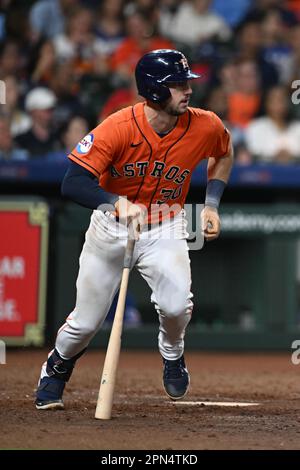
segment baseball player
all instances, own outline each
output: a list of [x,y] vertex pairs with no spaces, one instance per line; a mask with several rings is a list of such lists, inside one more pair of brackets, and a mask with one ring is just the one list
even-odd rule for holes
[[163,383],[167,395],[174,400],[182,398],[187,392],[190,381],[184,358],[184,335],[192,313],[191,277],[187,241],[186,222],[183,208],[193,170],[204,159],[208,159],[208,179],[205,203],[201,216],[204,236],[208,241],[218,237],[220,230],[218,207],[231,170],[233,159],[230,135],[215,113],[188,106],[192,92],[190,81],[201,77],[191,71],[184,55],[177,50],[155,50],[144,55],[138,62],[135,73],[138,92],[147,100],[112,114],[85,137],[69,155],[70,165],[62,185],[62,193],[81,205],[94,209],[81,255],[77,286],[76,306],[58,332],[55,347],[42,367],[35,403],[37,409],[64,408],[62,394],[76,362],[104,321],[121,279],[124,252],[128,236],[128,230],[125,221],[130,222],[136,239],[133,262],[152,290],[151,300],[154,304],[159,318],[158,346],[163,362]]

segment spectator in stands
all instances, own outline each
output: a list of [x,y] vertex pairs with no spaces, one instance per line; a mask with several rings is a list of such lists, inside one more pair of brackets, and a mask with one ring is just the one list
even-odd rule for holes
[[246,139],[247,147],[250,153],[261,162],[293,163],[300,159],[300,121],[291,121],[289,118],[289,95],[286,89],[280,85],[272,88],[267,92],[265,100],[265,115],[251,122],[246,131]]
[[177,42],[193,47],[199,45],[204,42],[216,39],[223,41],[229,40],[231,36],[231,31],[229,27],[222,18],[210,10],[210,6],[211,0],[192,0],[191,2],[185,1],[181,2],[179,7],[173,16],[169,17],[169,23],[162,18],[160,25],[162,34]]
[[54,119],[57,128],[61,128],[68,122],[69,122],[73,115],[81,115],[83,112],[83,108],[81,101],[80,84],[70,61],[63,64],[56,64],[55,70],[50,82],[50,87],[56,96],[57,100],[54,112]]
[[4,77],[12,75],[13,76],[19,76],[19,73],[22,69],[23,63],[22,58],[18,44],[10,40],[0,45],[0,78],[2,81]]
[[96,20],[95,31],[97,38],[97,49],[105,56],[110,56],[116,49],[124,38],[124,28],[122,11],[124,0],[104,0],[101,4]]
[[29,130],[31,126],[31,120],[29,116],[20,109],[19,104],[19,87],[17,81],[15,77],[11,75],[4,78],[6,89],[6,102],[4,105],[0,105],[0,114],[8,119],[10,124],[10,129],[13,137],[14,137]]
[[89,129],[89,125],[86,119],[80,116],[73,116],[69,122],[65,131],[63,131],[62,136],[63,149],[66,155],[70,153],[77,145],[82,138],[88,134]]
[[104,104],[101,110],[99,117],[99,122],[101,122],[107,117],[111,114],[125,107],[133,105],[139,101],[144,100],[138,94],[135,82],[133,76],[129,82],[131,84],[127,87],[119,88],[112,93]]
[[174,49],[174,45],[170,41],[158,36],[153,36],[151,24],[145,16],[141,12],[137,11],[134,14],[130,15],[126,18],[126,26],[127,36],[121,43],[111,58],[110,64],[112,71],[118,74],[118,75],[126,80],[131,76],[140,57],[151,50],[169,48]]
[[67,21],[65,34],[63,33],[54,37],[53,42],[57,61],[60,63],[71,62],[74,69],[74,73],[79,77],[85,74],[89,74],[94,72],[96,67],[98,74],[103,68],[103,73],[106,73],[106,61],[102,54],[95,35],[93,31],[93,16],[90,10],[82,8],[73,12]]
[[279,77],[275,66],[271,63],[267,62],[263,55],[262,28],[261,20],[254,20],[248,21],[240,25],[239,29],[235,38],[236,46],[235,56],[239,58],[239,60],[249,60],[255,62],[260,72],[261,84],[264,89],[274,85],[278,84]]
[[56,60],[55,50],[52,41],[46,41],[39,45],[36,57],[34,59],[33,69],[31,75],[31,82],[37,85],[45,86],[49,86],[49,83],[55,72]]
[[235,152],[235,160],[240,159],[241,151],[244,151],[244,134],[243,130],[238,127],[232,126],[228,120],[228,94],[222,86],[218,86],[220,87],[213,88],[208,95],[203,108],[212,111],[218,115],[230,132]]
[[11,160],[22,161],[28,159],[28,154],[25,150],[19,149],[15,146],[12,135],[10,129],[10,123],[8,119],[4,116],[0,116],[0,161],[13,161]]
[[211,10],[225,20],[226,24],[233,28],[237,27],[241,23],[245,17],[251,6],[253,0],[226,0],[228,1],[220,0],[212,0]]
[[221,66],[217,67],[215,80],[219,86],[223,89],[226,94],[228,95],[234,92],[236,88],[237,84],[237,72],[236,61],[232,60],[228,60],[228,61],[223,63]]
[[280,83],[286,82],[287,72],[287,67],[291,50],[288,41],[289,28],[288,24],[284,22],[279,10],[273,9],[267,12],[264,17],[261,24],[262,28],[262,36],[263,56],[266,62],[274,65],[278,73]]
[[133,0],[125,5],[124,12],[125,16],[129,16],[133,14],[138,11],[144,15],[148,20],[150,22],[153,34],[157,34],[158,30],[159,12],[158,3],[160,3],[155,0]]
[[300,23],[300,0],[287,0],[286,4],[286,8],[291,12],[294,14],[294,15],[298,20]]
[[0,42],[1,42],[5,39],[6,35],[6,19],[7,13],[9,6],[10,0],[8,0],[0,2]]
[[297,18],[292,9],[288,5],[287,1],[279,0],[257,0],[252,3],[252,7],[246,17],[246,21],[251,20],[263,19],[266,14],[270,11],[275,9],[279,11],[282,18],[284,22],[291,26],[295,25],[297,22]]
[[251,119],[253,119],[260,109],[261,99],[260,77],[258,68],[256,63],[251,61],[241,61],[236,63],[236,75],[235,73],[236,86],[235,90],[229,93],[228,100],[228,119],[231,126],[243,129],[247,126]]
[[295,80],[300,80],[300,24],[294,26],[290,31],[290,35],[289,40],[290,38],[291,53],[289,57],[289,61],[286,67],[286,84],[289,85]]
[[284,42],[288,32],[287,26],[284,22],[281,16],[279,11],[276,9],[272,9],[267,11],[264,16],[261,23],[262,25],[262,39],[264,47],[270,47],[282,44]]
[[19,0],[1,0],[0,5],[4,6],[5,16],[5,24],[6,38],[9,39],[10,38],[16,41],[22,47],[27,46],[30,42],[30,29],[28,19],[28,14],[30,6],[31,1]]
[[44,157],[45,160],[53,162],[66,162],[66,158],[69,153],[76,147],[78,143],[84,136],[88,134],[90,127],[87,120],[83,117],[78,115],[74,115],[65,125],[64,127],[60,129],[60,144],[59,149],[54,150],[47,153]]
[[159,5],[159,10],[158,25],[159,31],[162,35],[167,36],[169,31],[172,24],[172,21],[175,14],[178,10],[180,4],[180,0],[160,0]]
[[55,151],[59,148],[59,142],[53,130],[53,109],[56,104],[56,97],[52,91],[48,89],[40,87],[37,87],[29,92],[25,101],[25,109],[30,114],[32,121],[32,126],[30,130],[25,133],[19,135],[15,140],[19,147],[28,151],[29,153],[29,158],[34,158],[46,155],[47,153]]
[[223,87],[219,86],[212,89],[208,95],[205,103],[204,108],[213,112],[218,115],[219,118],[223,121],[225,125],[227,125],[228,113],[228,96],[226,92]]
[[55,36],[63,33],[65,28],[65,20],[75,7],[79,4],[79,0],[39,0],[31,7],[29,18],[30,20],[31,32],[34,43],[42,38],[54,38]]

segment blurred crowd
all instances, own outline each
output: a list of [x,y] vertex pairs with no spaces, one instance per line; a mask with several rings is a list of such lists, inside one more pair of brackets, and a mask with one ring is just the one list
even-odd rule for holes
[[232,133],[237,164],[244,165],[259,162],[275,162],[287,164],[300,162],[300,102],[300,0],[55,0],[0,0],[0,80],[6,84],[6,103],[0,105],[0,160],[22,160],[38,158],[52,159],[63,158],[87,132],[111,113],[139,101],[134,82],[134,68],[139,58],[151,49],[176,48],[185,53],[193,69],[202,74],[202,79],[193,82],[194,91],[190,105],[214,111],[226,124]]

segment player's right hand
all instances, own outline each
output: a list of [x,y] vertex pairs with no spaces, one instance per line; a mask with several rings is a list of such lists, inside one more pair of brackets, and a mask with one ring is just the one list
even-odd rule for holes
[[139,238],[139,234],[143,226],[146,221],[147,212],[147,208],[145,206],[132,203],[125,198],[121,196],[115,204],[116,211],[121,223],[126,224],[129,230],[129,237],[138,240]]

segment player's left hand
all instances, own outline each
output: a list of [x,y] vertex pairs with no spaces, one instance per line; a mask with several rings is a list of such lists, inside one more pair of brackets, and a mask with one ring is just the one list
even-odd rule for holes
[[201,217],[202,231],[203,235],[207,241],[209,241],[215,239],[219,236],[221,227],[219,215],[217,209],[213,207],[205,206],[201,213]]

